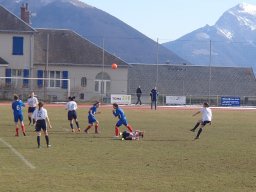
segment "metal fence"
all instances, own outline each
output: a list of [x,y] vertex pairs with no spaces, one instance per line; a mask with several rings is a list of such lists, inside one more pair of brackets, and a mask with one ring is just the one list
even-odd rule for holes
[[[186,95],[186,104],[184,105],[200,105],[205,102],[207,102],[212,106],[222,106],[221,99],[222,97],[231,98],[235,97],[240,99],[239,103],[240,103],[241,106],[256,106],[256,96],[229,96],[225,95],[221,96],[219,95],[205,96]],[[166,103],[166,96],[173,96],[169,94],[159,94],[158,97],[157,104],[160,106],[162,106],[171,105]],[[151,97],[148,95],[142,95],[141,98],[142,104],[145,105],[149,105],[151,102]],[[102,99],[102,103],[105,104],[110,104],[111,102],[111,98],[109,97],[103,97]],[[131,96],[131,102],[132,104],[136,104],[137,100],[137,98],[136,94],[130,94]]]

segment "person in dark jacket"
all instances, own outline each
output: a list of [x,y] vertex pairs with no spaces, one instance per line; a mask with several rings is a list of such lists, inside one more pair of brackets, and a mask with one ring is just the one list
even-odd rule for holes
[[152,89],[150,93],[151,99],[151,109],[153,109],[153,104],[156,111],[157,106],[157,102],[158,94],[157,88],[156,87]]
[[142,92],[140,86],[139,86],[136,91],[137,99],[136,105],[139,104],[141,105],[142,104],[141,99]]

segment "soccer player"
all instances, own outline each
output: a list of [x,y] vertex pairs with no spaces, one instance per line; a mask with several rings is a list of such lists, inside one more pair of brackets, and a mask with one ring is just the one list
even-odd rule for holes
[[196,124],[193,129],[192,129],[189,131],[195,132],[195,131],[199,126],[200,124],[200,127],[196,136],[195,139],[199,139],[199,138],[204,126],[208,124],[211,125],[212,117],[212,112],[210,108],[209,109],[209,104],[205,102],[203,105],[203,107],[199,110],[201,111],[198,111],[194,114],[192,115],[195,116],[200,113],[202,114],[202,116],[201,120],[199,120]]
[[131,133],[133,131],[131,125],[129,125],[124,112],[118,105],[119,104],[115,103],[113,105],[113,114],[114,116],[119,118],[119,119],[115,126],[115,136],[116,138],[119,137],[119,127],[122,125],[126,126]]
[[49,138],[47,128],[47,122],[49,126],[49,128],[52,128],[48,115],[47,110],[43,107],[44,103],[40,101],[38,105],[38,109],[35,110],[32,116],[34,120],[35,118],[36,123],[35,128],[36,128],[37,136],[37,140],[38,148],[40,148],[40,144],[41,130],[45,131],[44,132],[47,147],[51,147],[50,143],[49,145]]
[[99,108],[100,104],[100,102],[95,102],[97,103],[94,103],[92,107],[89,109],[88,114],[88,121],[89,125],[88,126],[84,131],[86,133],[88,133],[88,131],[95,123],[95,134],[98,134],[99,133],[98,129],[99,125],[99,122],[96,120],[95,115],[96,114],[101,112],[97,112],[97,108]]
[[[29,126],[31,125],[32,118],[31,118],[34,111],[35,111],[36,107],[38,104],[38,99],[35,97],[34,92],[31,92],[30,96],[27,101],[28,107],[28,112]],[[35,124],[35,120],[33,118],[33,125]]]
[[144,132],[139,130],[135,130],[135,132],[129,132],[125,131],[121,133],[122,139],[123,140],[141,140],[139,139],[144,137]]
[[16,132],[15,136],[19,136],[19,131],[18,122],[20,121],[21,128],[24,136],[26,136],[26,131],[23,120],[23,115],[22,108],[26,106],[25,105],[19,98],[18,95],[14,94],[14,100],[12,104],[13,113],[14,117],[14,120],[16,128]]
[[74,97],[69,97],[69,101],[66,105],[66,110],[68,110],[68,119],[70,122],[70,126],[72,130],[73,133],[74,131],[73,125],[73,121],[74,119],[77,127],[77,131],[80,132],[79,121],[78,123],[77,115],[76,111],[78,107],[77,108],[77,103],[74,101],[75,97],[73,96]]

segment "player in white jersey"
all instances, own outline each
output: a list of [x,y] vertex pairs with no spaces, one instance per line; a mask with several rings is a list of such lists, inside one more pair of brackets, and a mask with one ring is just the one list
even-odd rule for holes
[[37,140],[38,148],[40,148],[40,144],[41,130],[45,131],[44,132],[47,146],[48,147],[52,146],[49,143],[49,138],[47,128],[47,122],[49,126],[49,128],[52,128],[47,112],[48,111],[44,108],[43,107],[44,103],[43,102],[39,102],[38,107],[33,113],[32,117],[35,119],[36,123],[35,130],[36,128],[37,136]]
[[66,105],[66,110],[68,110],[68,119],[70,122],[70,126],[72,130],[73,133],[74,131],[73,124],[73,120],[74,118],[77,127],[77,131],[80,132],[79,122],[78,122],[76,110],[77,110],[77,103],[74,101],[75,97],[69,97],[69,101]]
[[[32,118],[31,118],[33,113],[35,110],[38,104],[38,99],[35,97],[34,92],[31,92],[30,96],[27,101],[28,107],[28,113],[29,125],[31,124]],[[35,120],[33,118],[33,125],[35,124]]]
[[199,137],[202,131],[204,126],[208,124],[212,125],[211,124],[212,118],[212,112],[210,108],[209,109],[209,105],[208,103],[204,103],[202,108],[200,109],[201,110],[192,115],[195,116],[200,113],[202,114],[202,119],[199,120],[196,124],[194,128],[189,131],[195,132],[195,131],[199,126],[200,124],[200,127],[198,131],[197,136],[196,135],[195,139],[199,139]]

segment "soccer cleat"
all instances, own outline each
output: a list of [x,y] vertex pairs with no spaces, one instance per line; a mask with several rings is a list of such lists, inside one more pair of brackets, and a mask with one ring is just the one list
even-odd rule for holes
[[47,148],[50,148],[52,146],[49,144],[48,143]]
[[83,131],[87,134],[88,134],[87,129],[86,129]]
[[190,131],[195,132],[195,129],[191,129]]
[[16,137],[20,136],[18,135],[20,134],[15,134]]
[[75,132],[73,128],[72,131],[73,132]]
[[77,128],[77,132],[80,132],[81,131],[80,128]]
[[199,137],[195,137],[194,140],[200,139],[199,138]]
[[24,132],[23,131],[23,135],[26,136],[26,133]]
[[118,139],[119,137],[120,136],[115,136],[117,135],[113,136],[113,139]]
[[40,144],[39,146],[38,144],[38,148],[41,148]]

